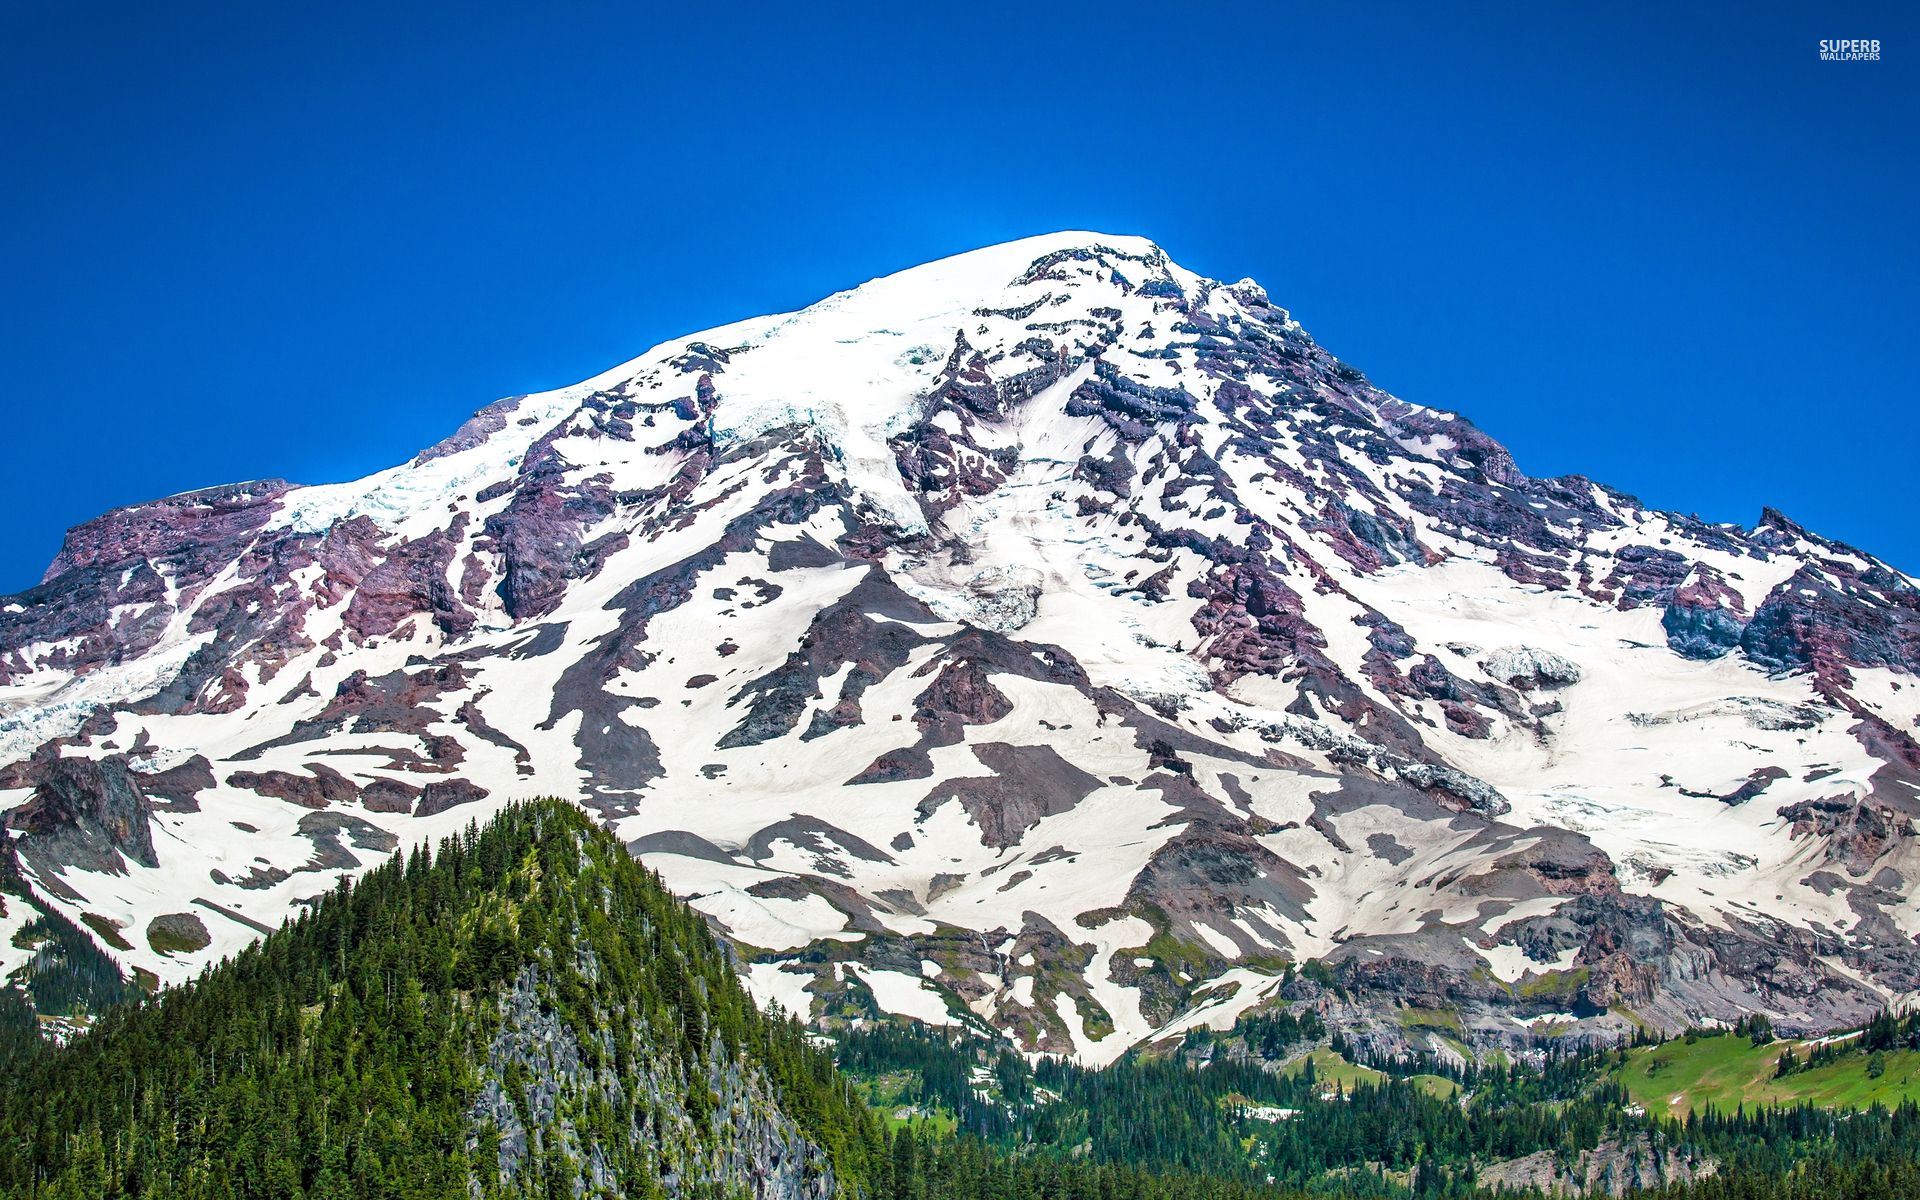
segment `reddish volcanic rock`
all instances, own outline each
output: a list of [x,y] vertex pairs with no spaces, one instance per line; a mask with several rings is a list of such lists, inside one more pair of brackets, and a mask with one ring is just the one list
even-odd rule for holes
[[59,552],[42,579],[46,583],[77,569],[120,566],[229,547],[259,530],[276,510],[291,484],[275,479],[203,489],[113,511],[69,531]]
[[277,770],[262,772],[234,772],[226,781],[229,786],[250,790],[308,808],[319,809],[329,805],[350,803],[359,797],[359,788],[335,770],[322,764],[308,763],[306,767],[310,774],[303,775]]
[[1274,674],[1307,658],[1319,659],[1326,646],[1324,637],[1305,616],[1301,598],[1265,564],[1242,560],[1188,585],[1188,595],[1204,602],[1191,622],[1202,639],[1201,650],[1217,663],[1215,674],[1226,682],[1251,673]]
[[1740,594],[1727,583],[1717,570],[1705,564],[1696,564],[1681,586],[1675,590],[1662,619],[1670,647],[1683,656],[1700,659],[1719,658],[1738,646],[1747,624],[1745,604]]
[[0,606],[0,683],[19,670],[18,651],[37,642],[59,644],[63,649],[42,659],[43,664],[78,673],[141,655],[156,644],[175,612],[242,553],[276,509],[291,485],[275,480],[202,490],[113,511],[71,530],[40,585],[14,598],[18,606]]
[[508,507],[486,521],[485,529],[505,563],[499,591],[509,614],[518,619],[537,617],[553,611],[570,580],[592,577],[607,556],[625,544],[624,536],[588,542],[583,534],[612,513],[616,497],[601,479],[570,480],[569,465],[558,447],[560,428],[533,443],[522,463]]
[[488,789],[460,779],[429,783],[423,790],[413,814],[418,817],[431,816],[460,805],[474,803],[484,799],[489,793]]
[[1741,648],[1755,662],[1774,671],[1809,668],[1824,679],[1843,679],[1847,666],[1888,667],[1910,674],[1920,673],[1920,590],[1880,566],[1862,570],[1832,560],[1820,568],[1805,565],[1766,596],[1741,635]]
[[435,531],[419,539],[400,544],[364,574],[355,588],[343,619],[347,626],[364,636],[387,635],[408,618],[427,613],[442,631],[457,636],[472,627],[474,618],[450,584],[448,571],[467,524],[465,514],[458,515],[448,529]]
[[421,793],[421,788],[399,781],[387,778],[379,778],[369,782],[362,788],[360,798],[363,807],[374,812],[409,813]]
[[1790,820],[1793,838],[1818,837],[1827,840],[1829,855],[1855,876],[1867,874],[1877,860],[1899,841],[1915,837],[1912,819],[1887,807],[1862,802],[1846,796],[1799,802],[1779,809],[1779,816]]
[[198,754],[164,771],[136,775],[141,789],[155,801],[154,808],[165,811],[198,811],[197,794],[216,785],[216,780],[207,757]]
[[952,718],[964,725],[982,725],[991,723],[1011,713],[1013,704],[992,682],[979,660],[968,658],[946,660],[931,684],[915,698],[915,721],[924,729],[943,718]]

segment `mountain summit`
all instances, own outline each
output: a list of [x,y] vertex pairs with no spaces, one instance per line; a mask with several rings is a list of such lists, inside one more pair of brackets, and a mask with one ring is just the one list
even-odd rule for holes
[[[678,338],[577,386],[497,402],[408,463],[349,484],[234,484],[114,511],[71,531],[40,586],[0,601],[0,847],[42,904],[91,929],[129,965],[180,982],[396,848],[444,835],[520,796],[575,796],[735,942],[756,995],[800,1012],[871,1006],[932,1023],[992,1026],[1025,1047],[1105,1063],[1133,1044],[1231,1020],[1273,997],[1312,998],[1353,1043],[1381,1052],[1517,1045],[1549,1027],[1603,1037],[1763,1012],[1787,1030],[1850,1024],[1917,987],[1914,814],[1920,810],[1920,590],[1909,576],[1770,513],[1752,530],[1661,513],[1584,478],[1534,479],[1465,418],[1393,399],[1322,348],[1256,284],[1204,280],[1140,238],[1070,232],[996,246],[882,278],[800,310]],[[0,923],[0,968],[31,956],[19,904]],[[1443,1029],[1403,1019],[1407,1009],[1453,1013]]]

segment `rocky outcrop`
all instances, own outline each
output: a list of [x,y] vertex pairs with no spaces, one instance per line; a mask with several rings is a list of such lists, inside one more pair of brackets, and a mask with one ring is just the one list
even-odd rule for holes
[[435,815],[461,805],[473,804],[483,800],[489,795],[489,790],[462,779],[429,782],[422,790],[414,811],[414,816],[423,817]]
[[1673,1146],[1658,1144],[1644,1133],[1628,1141],[1608,1140],[1593,1149],[1582,1150],[1571,1157],[1544,1150],[1526,1156],[1476,1166],[1475,1183],[1492,1190],[1529,1191],[1571,1197],[1620,1196],[1629,1192],[1681,1185],[1718,1174],[1718,1162]]
[[31,797],[5,817],[20,855],[46,882],[67,869],[124,874],[129,861],[145,867],[159,866],[152,833],[153,808],[122,757],[112,756],[97,760],[64,756],[42,766]]
[[1670,646],[1677,654],[1696,659],[1712,659],[1721,657],[1740,646],[1749,619],[1744,599],[1737,590],[1728,585],[1716,569],[1700,563],[1675,592],[1663,615],[1662,622]]
[[197,796],[217,784],[206,756],[197,754],[173,766],[152,773],[136,773],[140,788],[149,798],[156,810],[194,812],[199,810]]
[[211,943],[211,936],[204,921],[195,913],[170,913],[154,917],[147,923],[146,940],[155,952],[164,954],[191,953],[205,948]]
[[1803,801],[1779,808],[1778,815],[1789,821],[1794,839],[1813,838],[1825,843],[1828,856],[1856,876],[1866,875],[1880,858],[1897,845],[1916,836],[1912,818],[1890,808],[1847,797],[1830,797]]
[[[500,1027],[489,1045],[477,1095],[471,1107],[466,1150],[478,1152],[483,1132],[496,1148],[493,1163],[481,1165],[505,1188],[553,1178],[533,1175],[535,1169],[568,1171],[575,1193],[604,1194],[621,1184],[611,1158],[641,1145],[666,1196],[698,1195],[723,1186],[758,1200],[828,1200],[838,1194],[832,1163],[779,1108],[765,1072],[744,1057],[728,1057],[716,1033],[706,1056],[690,1061],[667,1054],[679,1037],[654,1030],[619,997],[603,997],[592,1027],[578,1027],[553,1004],[552,983],[538,968],[521,970],[500,1002]],[[620,1146],[603,1143],[577,1116],[592,1106],[608,1111],[621,1135]],[[584,946],[574,967],[591,980],[600,971],[595,953]]]
[[960,804],[979,828],[982,842],[989,847],[1007,847],[1019,843],[1027,832],[1045,818],[1069,811],[1103,785],[1101,780],[1072,765],[1049,748],[982,743],[972,749],[976,757],[995,772],[992,776],[952,778],[937,785],[916,809],[922,820],[950,801]]
[[113,511],[71,530],[39,585],[0,607],[0,683],[26,665],[19,655],[31,646],[49,647],[36,661],[81,675],[105,665],[131,659],[155,649],[174,615],[245,549],[291,487],[282,480],[270,480],[201,490]]
[[389,635],[408,619],[424,613],[444,632],[455,636],[471,628],[474,618],[449,576],[456,550],[465,537],[466,517],[461,513],[447,529],[434,531],[418,539],[399,544],[362,576],[353,590],[342,619],[348,627],[365,637]]
[[1754,662],[1773,670],[1809,669],[1824,679],[1839,679],[1849,666],[1894,668],[1910,675],[1920,671],[1920,587],[1877,563],[1862,569],[1830,559],[1819,566],[1805,565],[1767,595],[1742,633],[1741,648]]
[[324,808],[331,804],[346,804],[358,798],[359,788],[335,770],[323,764],[309,763],[304,774],[276,770],[264,772],[241,771],[233,773],[226,781],[229,787],[249,790],[308,808]]

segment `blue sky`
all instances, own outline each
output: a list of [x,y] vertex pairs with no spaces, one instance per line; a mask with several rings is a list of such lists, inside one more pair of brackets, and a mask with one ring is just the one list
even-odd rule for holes
[[[7,452],[0,478],[0,592],[35,583],[67,526],[114,505],[234,479],[279,475],[311,483],[351,477],[400,461],[496,396],[570,383],[678,333],[801,304],[880,273],[985,243],[1066,227],[1147,234],[1195,271],[1258,279],[1327,346],[1406,399],[1460,410],[1510,445],[1530,473],[1582,472],[1667,507],[1749,523],[1768,502],[1814,528],[1920,571],[1912,477],[1919,336],[1920,24],[1911,5],[1474,5],[1138,5],[850,6],[529,5],[10,5],[0,31],[0,396]],[[1820,63],[1819,38],[1881,38],[1879,63]]]

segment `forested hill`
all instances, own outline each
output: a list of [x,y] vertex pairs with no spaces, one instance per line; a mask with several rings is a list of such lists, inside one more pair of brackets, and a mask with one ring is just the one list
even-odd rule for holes
[[703,924],[573,807],[544,801],[510,808],[487,826],[381,867],[193,984],[108,1013],[90,1035],[39,1059],[6,1098],[0,1186],[8,1195],[377,1196],[546,1195],[551,1187],[642,1196],[682,1184],[750,1179],[767,1196],[827,1197],[872,1154],[873,1127],[796,1028],[756,1013]]
[[975,1149],[890,1136],[798,1024],[757,1012],[704,923],[576,808],[555,800],[512,805],[487,825],[380,867],[191,984],[110,1011],[67,1048],[34,1053],[0,1082],[0,1197],[371,1197],[656,1196],[780,1198],[1060,1195],[1236,1197],[1254,1194],[1243,1183],[1146,1175],[1124,1167],[1017,1161]]

